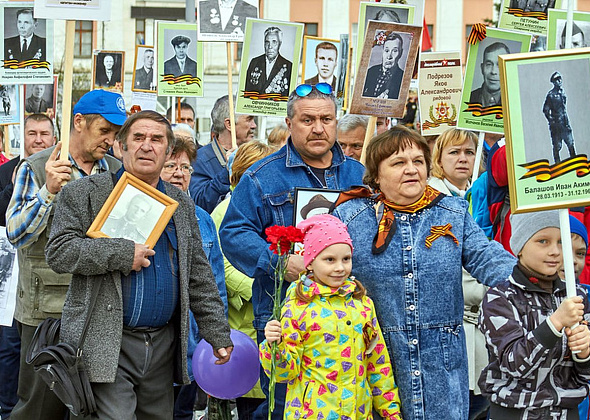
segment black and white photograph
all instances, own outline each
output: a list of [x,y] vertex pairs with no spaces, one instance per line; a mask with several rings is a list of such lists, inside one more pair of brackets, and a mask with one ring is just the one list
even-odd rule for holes
[[137,243],[145,243],[154,228],[166,206],[138,189],[131,185],[127,185],[116,204],[102,226],[101,231],[110,237],[122,238],[131,240]]
[[53,74],[53,21],[38,18],[34,12],[31,2],[0,2],[4,6],[0,6],[0,21],[3,25],[3,37],[0,41],[0,84],[51,83]]
[[180,33],[175,30],[164,30],[164,49],[163,53],[164,65],[164,74],[176,77],[186,74],[196,77],[197,72],[197,62],[195,61],[197,54],[197,44],[194,32]]
[[510,0],[510,4],[509,7],[515,9],[519,9],[525,12],[547,12],[551,8],[555,7],[555,0]]
[[578,149],[587,154],[590,149],[590,127],[586,113],[587,101],[590,96],[590,83],[580,83],[581,75],[590,75],[590,64],[586,58],[559,62],[550,62],[531,64],[523,64],[518,67],[520,99],[520,108],[522,116],[523,131],[527,134],[524,139],[526,147],[525,152],[527,162],[545,159],[554,164],[575,156]]
[[348,94],[348,78],[350,67],[350,59],[349,36],[348,34],[341,34],[340,39],[340,46],[338,62],[339,73],[336,92],[336,96],[338,105],[341,108],[346,106]]
[[480,42],[473,77],[472,88],[469,100],[470,103],[478,103],[485,107],[501,105],[500,82],[500,75],[498,63],[498,56],[502,54],[516,53],[521,51],[521,42],[490,37],[488,37]]
[[197,15],[199,18],[199,30],[198,39],[201,41],[212,41],[243,42],[245,30],[245,22],[247,18],[258,18],[259,0],[200,0],[197,4],[198,10]]
[[332,90],[336,91],[339,70],[338,67],[339,47],[340,41],[336,40],[304,36],[303,61],[303,71],[302,78],[306,84],[314,85],[320,83],[326,83],[332,86]]
[[24,86],[25,108],[25,116],[35,113],[40,113],[45,114],[53,118],[55,117],[57,82],[57,75],[54,78],[54,83],[48,84],[27,84]]
[[123,93],[124,67],[124,51],[94,51],[93,58],[93,89],[103,89]]
[[16,60],[18,63],[33,60],[45,61],[47,56],[46,27],[46,21],[43,19],[38,19],[34,18],[34,12],[32,7],[24,7],[20,8],[12,7],[6,7],[4,10],[4,60]]
[[157,74],[155,66],[155,51],[153,46],[136,45],[135,60],[132,87],[132,91],[147,92],[155,92],[157,88],[157,80],[156,78]]
[[361,53],[349,112],[357,114],[400,118],[404,115],[406,101],[413,72],[420,46],[422,27],[418,26],[376,21],[370,20]]
[[386,33],[382,31],[374,35],[376,40],[371,53],[369,63],[369,67],[363,85],[363,91],[362,96],[366,97],[388,99],[398,99],[408,56],[408,52],[412,37],[412,33],[402,32],[392,32]]
[[[550,9],[548,15],[548,27],[547,31],[548,45],[548,50],[557,50],[566,48],[566,24],[567,12],[563,10]],[[583,48],[590,45],[588,38],[590,35],[590,13],[575,11],[573,15],[572,27],[571,44],[568,48]]]
[[8,142],[4,143],[9,145],[10,149],[10,155],[14,156],[18,155],[22,155],[21,144],[21,137],[20,124],[13,124],[8,126]]
[[245,91],[261,94],[279,94],[287,98],[291,90],[291,76],[293,68],[294,42],[296,28],[288,26],[281,27],[277,26],[265,26],[265,22],[256,22],[253,26],[252,37],[250,41],[250,52],[246,74]]
[[308,188],[295,188],[295,194],[294,213],[293,224],[296,225],[300,222],[312,216],[322,214],[327,214],[333,204],[337,199],[340,193],[339,190]]
[[0,125],[17,124],[20,122],[20,113],[19,109],[20,103],[19,90],[18,85],[0,85],[0,98],[2,105],[0,109]]
[[0,326],[9,326],[13,324],[13,318],[16,301],[16,292],[18,280],[18,267],[16,257],[16,250],[9,242],[6,235],[6,228],[2,226],[0,228]]

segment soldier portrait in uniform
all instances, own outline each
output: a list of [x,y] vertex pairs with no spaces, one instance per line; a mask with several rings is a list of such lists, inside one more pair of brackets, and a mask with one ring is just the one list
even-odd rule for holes
[[378,42],[373,48],[370,59],[372,63],[378,61],[368,69],[364,84],[362,96],[366,97],[392,99],[398,99],[404,73],[406,63],[404,59],[404,41],[401,34],[396,32],[391,32],[386,37],[380,46]]
[[258,0],[201,0],[198,2],[199,32],[199,40],[208,41],[243,41],[244,35],[246,18],[258,18]]
[[143,46],[137,45],[136,50],[135,61],[132,90],[135,91],[150,91],[148,92],[156,91],[156,72],[154,67],[155,63],[155,57],[154,48],[149,46]]
[[508,46],[503,42],[498,41],[487,46],[484,50],[482,60],[479,67],[483,80],[482,85],[472,91],[469,102],[472,103],[478,103],[485,107],[501,105],[501,99],[500,78],[498,62],[498,56],[501,54],[511,54]]
[[176,77],[186,74],[196,77],[197,71],[197,63],[189,57],[189,46],[192,41],[188,36],[182,35],[175,35],[170,41],[170,42],[174,49],[174,56],[164,62],[164,74],[170,74]]
[[109,237],[129,239],[137,243],[145,243],[163,210],[164,206],[156,200],[145,193],[140,192],[133,194],[137,190],[133,187],[128,186],[123,193],[104,223],[100,230]]
[[326,83],[331,85],[333,90],[336,91],[338,77],[337,70],[339,55],[338,46],[339,48],[339,41],[312,37],[304,37],[304,58],[303,63],[304,83],[312,85],[320,83]]
[[20,62],[37,59],[41,61],[46,60],[47,49],[46,48],[45,19],[34,19],[33,8],[13,8],[5,7],[4,14],[4,60],[16,60]]
[[[288,96],[291,89],[290,83],[292,68],[292,62],[281,54],[281,49],[282,45],[293,44],[293,40],[285,39],[283,31],[279,26],[271,26],[264,29],[263,42],[264,53],[251,59],[247,68],[245,90],[249,92],[254,92],[262,94],[279,94],[282,96]],[[253,47],[252,51],[257,51]]]
[[566,107],[567,103],[567,97],[563,87],[563,79],[560,73],[557,71],[550,76],[550,81],[554,87],[547,93],[543,107],[543,113],[548,122],[552,145],[554,162],[558,164],[561,160],[560,153],[564,142],[569,152],[569,157],[573,157],[576,155],[573,135],[568,116]]
[[48,109],[53,107],[53,84],[31,84],[29,85],[25,85],[25,113],[47,113]]

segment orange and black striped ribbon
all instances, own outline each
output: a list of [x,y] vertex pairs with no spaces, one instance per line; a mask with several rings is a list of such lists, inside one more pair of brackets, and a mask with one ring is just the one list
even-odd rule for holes
[[472,45],[474,45],[479,42],[486,38],[486,25],[485,25],[481,23],[478,23],[473,25],[469,35],[467,39],[467,42]]
[[452,225],[449,223],[443,226],[431,226],[431,234],[426,238],[425,243],[427,248],[431,247],[433,242],[437,239],[444,236],[450,236],[455,244],[460,245],[456,237],[451,231]]
[[548,160],[543,159],[519,165],[528,171],[519,179],[535,178],[537,182],[544,182],[552,180],[571,172],[575,171],[577,177],[583,177],[590,174],[590,162],[585,154],[580,154],[560,162],[553,165],[550,165]]

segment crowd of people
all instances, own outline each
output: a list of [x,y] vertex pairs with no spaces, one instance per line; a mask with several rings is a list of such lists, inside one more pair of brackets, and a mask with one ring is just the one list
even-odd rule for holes
[[[61,150],[52,120],[43,114],[31,114],[24,122],[24,153],[0,166],[1,220],[18,255],[18,279],[14,324],[0,329],[0,418],[33,420],[75,418],[25,360],[37,326],[48,318],[61,318],[61,340],[76,344],[88,326],[81,352],[101,419],[194,419],[195,409],[213,419],[228,419],[233,406],[240,420],[268,419],[270,372],[274,369],[273,419],[579,419],[578,408],[590,392],[590,309],[585,287],[579,283],[576,297],[566,298],[558,215],[556,210],[510,215],[507,194],[506,157],[502,139],[485,138],[484,175],[472,180],[479,138],[472,132],[451,128],[430,143],[415,130],[381,117],[362,157],[368,117],[348,114],[337,120],[337,101],[331,90],[310,86],[290,92],[285,122],[256,141],[256,117],[238,114],[232,128],[228,95],[218,99],[211,111],[211,141],[202,148],[196,140],[194,109],[183,102],[176,124],[170,124],[171,116],[145,110],[128,116],[118,93],[96,90],[83,95],[73,108],[69,150]],[[230,327],[248,334],[260,347],[260,380],[249,392],[232,402],[207,395],[195,381],[191,359],[200,338],[211,344],[217,365],[230,361],[233,349]],[[280,319],[271,319],[278,255],[271,250],[264,231],[272,225],[293,225],[298,187],[341,191],[328,214],[310,215],[298,225],[303,234],[303,251],[288,255],[282,295],[284,302]],[[154,206],[138,194],[130,198],[126,211],[108,228],[107,237],[91,238],[86,234],[125,171],[179,203],[151,249],[141,225]],[[590,211],[571,209],[571,227],[576,277],[587,283],[589,266],[587,254]],[[234,129],[238,148],[231,147]],[[276,348],[276,368],[270,366]]]

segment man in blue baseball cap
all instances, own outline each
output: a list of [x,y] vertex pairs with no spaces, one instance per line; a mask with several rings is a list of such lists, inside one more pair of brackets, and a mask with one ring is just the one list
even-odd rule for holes
[[11,419],[42,420],[63,420],[68,413],[68,409],[33,370],[32,365],[26,364],[26,353],[37,326],[48,317],[60,318],[66,294],[72,274],[56,274],[46,263],[44,250],[53,219],[54,205],[62,187],[68,181],[107,171],[117,171],[122,163],[106,154],[114,142],[115,136],[126,119],[124,99],[119,94],[100,90],[94,90],[82,96],[74,108],[70,134],[69,155],[61,152],[61,143],[24,159],[18,168],[14,182],[14,191],[7,212],[7,234],[10,242],[18,248],[19,276],[15,316],[21,339],[20,373],[18,387],[19,400],[11,415]]

